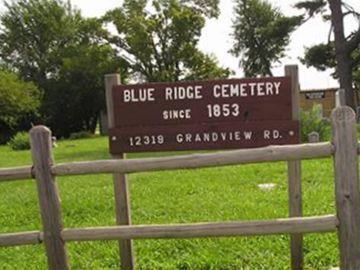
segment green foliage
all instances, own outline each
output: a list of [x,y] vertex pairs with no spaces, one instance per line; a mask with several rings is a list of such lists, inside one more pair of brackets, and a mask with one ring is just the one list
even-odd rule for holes
[[[312,66],[321,71],[326,70],[330,68],[335,69],[336,67],[336,58],[335,53],[336,55],[334,43],[335,42],[331,41],[327,43],[321,43],[308,48],[306,48],[304,57],[301,58],[302,63],[308,66]],[[360,67],[360,43],[358,48],[350,54],[352,61],[352,69],[354,82],[357,86],[359,81],[357,75],[359,71]],[[334,78],[338,78],[339,76],[337,72],[335,72],[332,74]]]
[[36,113],[40,103],[40,93],[33,83],[23,81],[15,74],[4,70],[0,70],[0,139],[0,143],[4,143],[13,132],[17,130],[20,123],[23,119],[30,115],[34,115]]
[[12,137],[8,143],[9,147],[13,150],[17,151],[22,150],[29,150],[30,148],[30,143],[29,136],[28,132],[19,132],[13,137]]
[[[357,92],[357,96],[360,97],[360,43],[359,45],[359,49],[355,51],[351,54],[351,56],[353,60],[353,66],[354,66],[352,70],[353,72],[353,78],[355,89]],[[358,68],[355,68],[356,67]]]
[[43,92],[40,111],[41,122],[51,127],[55,135],[61,137],[68,137],[71,133],[83,130],[94,131],[99,113],[105,106],[103,80],[105,74],[121,71],[123,80],[126,80],[127,74],[125,62],[118,57],[115,50],[105,42],[108,32],[103,29],[101,22],[95,19],[86,19],[82,17],[79,11],[72,8],[70,2],[59,0],[37,0],[31,1],[20,0],[5,3],[7,9],[0,17],[1,26],[0,30],[0,57],[6,66],[19,72],[23,78],[33,81]]
[[228,77],[231,73],[228,69],[224,69],[219,67],[217,59],[212,55],[207,55],[199,51],[190,56],[186,59],[184,59],[184,63],[188,66],[192,67],[192,71],[186,71],[185,75],[184,80],[202,80],[209,79],[224,78]]
[[331,41],[331,43],[325,44],[321,44],[315,45],[309,48],[306,48],[305,55],[303,59],[301,59],[303,63],[307,65],[308,66],[313,66],[317,69],[323,71],[329,68],[330,67],[334,67],[336,66],[335,57],[335,52],[334,45]]
[[360,138],[360,124],[357,124],[357,137]]
[[1,15],[0,20],[2,27],[0,33],[0,57],[7,65],[14,69],[18,70],[23,78],[33,80],[40,88],[44,89],[48,77],[52,76],[61,62],[61,52],[73,41],[81,21],[81,17],[79,12],[71,8],[70,2],[65,3],[60,0],[20,0],[18,1],[5,1],[6,11]]
[[37,88],[31,83],[22,81],[18,76],[13,73],[5,71],[0,71],[0,122],[8,126],[12,127],[16,125],[21,117],[25,114],[35,112],[39,104],[39,92]]
[[326,0],[305,0],[307,1],[302,1],[295,4],[295,7],[299,9],[305,9],[309,17],[311,17],[317,14],[324,12],[324,10],[327,4]]
[[[202,53],[197,47],[198,42],[207,16],[212,17],[218,15],[218,0],[182,0],[125,0],[122,6],[107,13],[104,18],[104,22],[113,22],[119,34],[110,38],[110,42],[115,45],[128,61],[132,72],[141,76],[147,81],[173,81],[194,79],[217,78],[228,77],[230,70],[219,67],[215,59]],[[151,5],[151,12],[147,9]]]
[[319,105],[314,105],[312,109],[307,111],[302,110],[301,113],[301,141],[304,142],[308,142],[308,134],[312,132],[316,132],[320,135],[319,136],[320,141],[325,141],[330,140],[331,132],[331,126],[330,121],[322,117],[321,110],[321,106]]
[[[354,70],[353,73],[353,77],[355,86],[357,91],[360,91],[360,69],[356,69],[358,70]],[[359,58],[360,56],[360,50],[359,52]]]
[[93,134],[87,131],[79,131],[81,132],[72,133],[70,134],[69,139],[72,140],[82,139],[86,138],[90,138],[94,136]]
[[[44,104],[43,111],[46,116],[46,121],[56,135],[66,137],[75,132],[85,130],[94,133],[100,111],[105,109],[104,75],[108,73],[112,73],[117,70],[119,66],[125,66],[124,62],[116,56],[115,52],[108,44],[88,44],[87,42],[84,44],[69,46],[64,52],[62,62],[56,79],[48,80],[48,89]],[[121,74],[125,75],[121,78],[126,80],[126,72],[123,68]]]
[[218,17],[220,13],[219,6],[219,0],[180,0],[180,4],[181,4],[190,8],[191,8],[197,12],[203,14],[208,17],[210,18],[214,17]]
[[272,64],[284,56],[285,47],[289,44],[289,39],[290,35],[302,21],[302,16],[287,17],[282,14],[279,10],[266,1],[260,0],[235,0],[235,19],[233,23],[233,35],[235,42],[230,52],[237,57],[240,57],[240,65],[244,70],[245,76],[266,75],[272,75],[271,70]]

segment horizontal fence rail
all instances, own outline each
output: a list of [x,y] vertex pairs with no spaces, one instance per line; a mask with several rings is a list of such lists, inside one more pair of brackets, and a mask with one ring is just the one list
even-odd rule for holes
[[[211,237],[251,236],[258,235],[286,234],[297,233],[314,233],[335,231],[338,225],[338,219],[333,215],[311,217],[291,218],[257,221],[226,222],[202,223],[167,225],[131,225],[106,227],[71,229],[64,229],[62,233],[64,241],[83,241],[106,240],[131,239],[146,239],[155,238],[159,239],[170,238],[188,238]],[[24,233],[0,234],[0,246],[7,246],[37,244],[43,243],[43,232],[24,232]]]
[[337,218],[333,215],[328,216],[300,218],[289,218],[272,220],[260,221],[225,222],[219,223],[199,223],[175,225],[139,225],[95,228],[73,229],[65,229],[63,232],[64,239],[68,241],[83,241],[104,240],[127,239],[171,238],[185,238],[239,236],[247,236],[277,234],[302,233],[325,232],[335,231],[338,223]]
[[[284,161],[302,159],[310,159],[330,157],[334,151],[333,145],[329,142],[317,143],[293,145],[273,146],[251,149],[237,150],[213,153],[183,155],[172,157],[148,158],[121,160],[106,160],[66,163],[52,166],[52,172],[55,176],[74,175],[112,173],[128,173],[169,170],[186,169],[193,169],[218,166],[224,166],[251,163],[258,163]],[[24,167],[17,167],[0,169],[0,182],[5,181],[24,180],[34,178],[34,172],[32,166],[26,166]]]
[[56,165],[52,167],[52,173],[59,176],[64,175],[98,174],[103,173],[129,173],[155,171],[183,169],[195,169],[207,167],[235,165],[239,164],[252,163],[272,162],[302,159],[324,158],[331,156],[334,150],[333,145],[329,142],[323,142],[325,143],[308,144],[273,146],[259,148],[238,150],[214,153],[185,155],[172,157],[150,158],[119,160],[107,160],[69,163]]
[[32,232],[28,232],[10,233],[0,234],[0,247],[13,246],[28,245],[41,244],[43,241],[43,233],[38,231],[30,231]]
[[20,167],[8,168],[0,169],[0,182],[4,181],[24,180],[31,178],[33,178],[33,171],[32,166],[26,166],[24,167]]

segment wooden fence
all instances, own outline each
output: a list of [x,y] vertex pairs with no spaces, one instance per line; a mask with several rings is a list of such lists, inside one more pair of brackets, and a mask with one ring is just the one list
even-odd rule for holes
[[[121,159],[55,164],[52,157],[51,133],[46,127],[40,126],[34,127],[30,132],[33,162],[34,166],[4,169],[0,169],[0,182],[31,178],[36,178],[43,227],[43,231],[24,232],[0,234],[0,247],[13,246],[45,243],[49,269],[70,269],[66,247],[66,243],[70,241],[127,240],[129,244],[131,239],[158,238],[180,238],[242,236],[281,234],[302,235],[300,234],[338,231],[340,255],[340,268],[348,270],[360,269],[360,202],[358,180],[358,153],[359,146],[356,135],[355,115],[352,109],[345,107],[341,107],[334,110],[332,114],[333,142],[310,144],[275,146],[253,149],[238,150],[216,153],[200,154],[161,158]],[[332,156],[334,160],[336,204],[337,213],[332,215],[307,217],[297,217],[259,221],[243,221],[207,223],[158,225],[121,225],[110,227],[80,228],[63,228],[59,195],[55,177],[66,175],[77,175],[107,173],[124,174],[140,172],[181,169],[189,169],[240,164],[282,161],[293,161],[305,159],[323,158]],[[133,258],[129,258],[133,266]]]

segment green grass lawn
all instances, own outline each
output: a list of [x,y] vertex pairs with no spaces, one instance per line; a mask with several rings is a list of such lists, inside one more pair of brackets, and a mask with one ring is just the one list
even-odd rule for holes
[[[279,163],[233,166],[209,169],[144,173],[129,175],[133,224],[152,224],[264,219],[287,217],[288,213],[286,163]],[[228,269],[289,269],[289,238],[286,234],[277,236],[218,238],[180,240],[134,240],[137,269]],[[58,177],[62,204],[64,227],[106,226],[115,224],[113,187],[111,175],[90,175],[84,176]],[[0,184],[0,233],[35,230],[41,230],[39,209],[35,184],[32,180]],[[332,159],[303,161],[303,207],[305,216],[335,213]],[[116,241],[69,243],[68,247],[72,269],[119,269],[119,261]],[[328,269],[339,264],[338,245],[337,237],[335,233],[305,235],[305,269]],[[106,138],[94,138],[74,141],[61,141],[55,150],[55,159],[56,163],[73,161],[103,159],[109,158]],[[0,248],[0,269],[46,269],[46,260],[43,245],[18,247]],[[0,146],[0,167],[18,166],[32,164],[29,151],[13,152],[7,146]],[[271,191],[260,190],[256,185],[269,182],[276,183],[278,187]]]

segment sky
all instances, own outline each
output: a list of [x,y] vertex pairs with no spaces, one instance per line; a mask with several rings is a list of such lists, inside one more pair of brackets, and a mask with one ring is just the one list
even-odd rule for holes
[[[302,89],[317,89],[333,87],[337,87],[338,83],[330,77],[331,70],[324,72],[320,72],[313,68],[304,66],[300,63],[299,58],[303,56],[305,48],[328,40],[329,25],[323,22],[320,18],[316,18],[309,21],[303,25],[292,34],[290,43],[286,51],[287,56],[280,60],[282,61],[274,65],[273,72],[275,76],[280,76],[284,75],[284,66],[288,64],[295,64],[299,65],[299,74],[300,84]],[[215,55],[222,66],[231,68],[236,73],[233,77],[243,77],[242,71],[238,64],[239,60],[231,55],[228,51],[231,49],[233,42],[231,35],[232,30],[233,4],[233,0],[220,0],[220,6],[221,14],[218,19],[214,19],[208,20],[204,29],[200,40],[199,47],[204,52]],[[87,17],[97,17],[105,14],[105,12],[121,5],[122,0],[105,0],[101,1],[95,0],[70,0],[73,5],[81,10],[82,14]],[[267,0],[281,10],[286,16],[300,14],[293,6],[297,1],[292,0]],[[345,20],[345,30],[348,32],[356,28],[356,22]],[[360,0],[346,0],[345,2],[353,6],[356,10],[360,10]],[[0,3],[0,12],[4,10]]]

